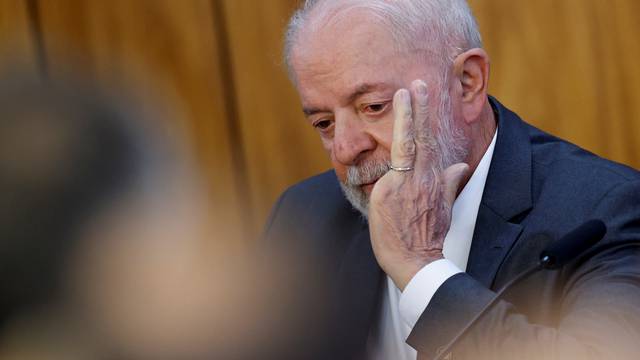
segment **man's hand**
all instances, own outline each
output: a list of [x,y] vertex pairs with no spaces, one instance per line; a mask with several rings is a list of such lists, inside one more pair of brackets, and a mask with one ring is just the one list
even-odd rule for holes
[[428,97],[425,83],[418,80],[412,83],[411,92],[403,88],[395,93],[393,103],[395,118],[391,158],[392,165],[397,168],[414,168],[410,171],[390,171],[377,182],[371,194],[369,209],[369,225],[373,249],[378,262],[382,268],[393,280],[398,288],[403,290],[416,273],[426,265],[443,257],[442,251],[444,239],[450,227],[452,206],[462,179],[468,170],[468,166],[462,163],[454,165],[443,171],[436,170],[440,154],[429,124]]

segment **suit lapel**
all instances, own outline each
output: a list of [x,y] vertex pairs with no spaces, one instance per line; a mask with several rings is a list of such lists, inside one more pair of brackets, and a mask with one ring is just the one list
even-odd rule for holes
[[467,269],[467,273],[490,289],[500,265],[522,231],[522,226],[508,222],[493,212],[492,210],[481,204],[477,219],[477,224],[491,224],[489,225],[476,225]]
[[[467,272],[486,286],[490,287],[502,262],[524,229],[513,219],[531,209],[531,144],[524,123],[514,114],[491,97],[490,101],[498,118],[498,136],[477,219],[468,263]],[[343,345],[350,349],[342,349],[341,353],[350,353],[365,348],[371,324],[374,319],[375,311],[383,277],[383,273],[376,261],[370,242],[368,225],[362,221],[361,229],[351,237],[338,271],[339,287],[339,325],[337,331]]]
[[518,116],[501,105],[497,100],[489,98],[498,122],[498,136],[481,203],[478,214],[468,262],[467,272],[488,287],[492,284],[500,265],[522,232],[522,226],[517,223],[516,218],[532,208],[532,197],[531,190],[532,178],[531,141],[526,130],[525,125]]

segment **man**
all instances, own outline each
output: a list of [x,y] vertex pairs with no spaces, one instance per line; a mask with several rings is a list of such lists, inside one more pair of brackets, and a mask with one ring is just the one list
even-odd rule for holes
[[[308,265],[302,270],[327,280],[319,287],[333,298],[322,318],[327,326],[322,345],[324,358],[415,359],[418,355],[429,359],[439,355],[455,358],[626,358],[640,350],[636,344],[640,334],[640,251],[631,241],[640,239],[640,176],[636,171],[600,158],[526,124],[496,100],[488,96],[489,58],[482,46],[476,23],[464,0],[309,0],[292,18],[286,35],[286,60],[309,123],[318,131],[335,169],[291,187],[278,201],[267,227],[268,242],[279,249],[297,254]],[[600,244],[614,244],[592,256],[579,258],[560,270],[537,273],[509,291],[446,354],[439,353],[479,314],[504,284],[538,261],[538,254],[551,242],[592,217],[604,220],[609,230]]]

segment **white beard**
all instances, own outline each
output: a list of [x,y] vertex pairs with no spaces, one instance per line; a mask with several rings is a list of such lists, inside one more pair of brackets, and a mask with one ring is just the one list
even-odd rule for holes
[[390,168],[390,163],[387,159],[386,161],[365,161],[355,166],[350,166],[347,171],[347,180],[339,182],[347,200],[352,204],[352,206],[357,210],[366,218],[368,216],[369,196],[361,187],[362,184],[367,184],[378,179],[387,173]]
[[[428,134],[424,135],[435,140],[428,142],[436,145],[434,149],[428,149],[440,154],[438,163],[431,164],[431,167],[439,173],[451,165],[464,161],[468,155],[468,141],[461,129],[456,127],[453,118],[448,92],[444,92],[435,119],[441,119],[436,134]],[[390,168],[390,160],[364,160],[356,165],[348,167],[346,181],[340,181],[341,187],[345,196],[355,209],[359,211],[366,219],[368,215],[369,196],[361,187],[362,184],[366,184],[378,179],[388,172]]]

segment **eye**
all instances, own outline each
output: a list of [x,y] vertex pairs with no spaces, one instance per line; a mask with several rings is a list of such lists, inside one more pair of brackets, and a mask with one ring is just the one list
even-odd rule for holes
[[320,120],[313,123],[313,127],[321,131],[329,129],[333,123],[331,120],[327,119],[322,119],[324,120]]
[[385,102],[365,104],[360,107],[360,111],[368,115],[379,115],[385,112],[389,106],[390,102]]

